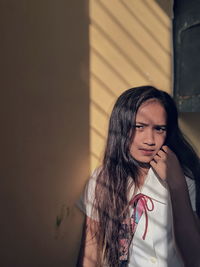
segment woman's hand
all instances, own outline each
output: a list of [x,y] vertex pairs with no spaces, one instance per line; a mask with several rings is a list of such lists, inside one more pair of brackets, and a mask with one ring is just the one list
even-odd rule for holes
[[163,146],[155,156],[153,160],[150,163],[150,164],[154,170],[162,180],[166,180],[169,190],[171,199],[173,218],[174,228],[174,232],[176,244],[182,256],[185,266],[190,267],[200,267],[200,236],[196,217],[195,217],[190,201],[189,194],[185,178],[180,164],[178,159],[173,151],[167,146]]
[[178,159],[174,152],[168,147],[169,146],[164,145],[155,156],[151,162],[150,163],[150,164],[154,170],[162,180],[166,180],[166,181],[170,187],[178,187],[185,184],[185,180],[183,172]]

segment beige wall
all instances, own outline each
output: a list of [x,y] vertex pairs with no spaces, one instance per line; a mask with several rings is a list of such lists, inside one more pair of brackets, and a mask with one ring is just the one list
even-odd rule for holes
[[[107,130],[108,118],[114,102],[119,94],[126,89],[136,86],[150,84],[167,91],[171,93],[171,85],[172,81],[171,76],[171,18],[169,15],[171,8],[171,2],[148,0],[139,0],[129,1],[123,0],[119,1],[113,0],[106,0],[96,1],[90,0],[90,92],[90,97],[91,101],[90,108],[91,119],[90,120],[90,131],[91,139],[90,143],[91,157],[91,171],[100,164],[102,158]],[[163,6],[164,10],[160,7]]]
[[[37,267],[41,266],[74,267],[79,245],[82,219],[76,211],[74,204],[88,175],[89,165],[89,75],[88,71],[89,61],[88,7],[87,1],[19,0],[1,0],[0,5],[0,22],[1,41],[0,58],[1,74],[0,83],[1,93],[0,102],[1,129],[0,133],[1,163],[1,172],[0,201],[1,209],[0,266],[7,267]],[[56,217],[62,220],[60,227],[56,227]]]

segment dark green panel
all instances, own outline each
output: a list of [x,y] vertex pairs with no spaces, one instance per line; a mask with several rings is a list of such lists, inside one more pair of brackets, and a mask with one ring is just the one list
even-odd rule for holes
[[191,112],[200,111],[200,46],[200,0],[184,0],[180,1],[176,0],[174,2],[174,10],[173,31],[174,53],[174,96],[179,110],[185,112]]

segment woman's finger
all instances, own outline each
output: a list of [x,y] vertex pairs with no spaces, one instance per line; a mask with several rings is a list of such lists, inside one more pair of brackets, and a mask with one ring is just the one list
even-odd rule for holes
[[153,159],[156,163],[162,158],[160,156],[156,154]]
[[150,160],[150,164],[152,168],[155,168],[157,166],[157,162],[153,159],[151,162]]
[[162,151],[164,150],[159,150],[157,154],[158,156],[162,158],[163,157],[166,155],[166,152]]

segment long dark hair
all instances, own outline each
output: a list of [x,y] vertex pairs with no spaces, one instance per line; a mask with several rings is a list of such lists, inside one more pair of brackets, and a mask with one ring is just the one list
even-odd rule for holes
[[[185,175],[198,181],[200,174],[199,160],[195,152],[181,132],[178,125],[178,114],[176,106],[171,96],[165,92],[157,89],[151,86],[142,86],[140,87],[132,88],[122,93],[117,100],[112,111],[109,123],[109,127],[106,147],[102,166],[97,179],[94,207],[98,214],[99,222],[97,237],[98,242],[102,249],[99,258],[103,257],[107,264],[112,267],[119,266],[119,244],[118,235],[121,223],[126,217],[128,213],[128,195],[130,188],[133,184],[137,187],[139,184],[140,164],[130,155],[130,146],[134,132],[135,117],[139,107],[143,103],[149,99],[155,99],[161,103],[165,109],[167,116],[167,135],[165,143],[171,148],[177,156],[183,169]],[[132,183],[129,182],[128,177],[132,177]]]

